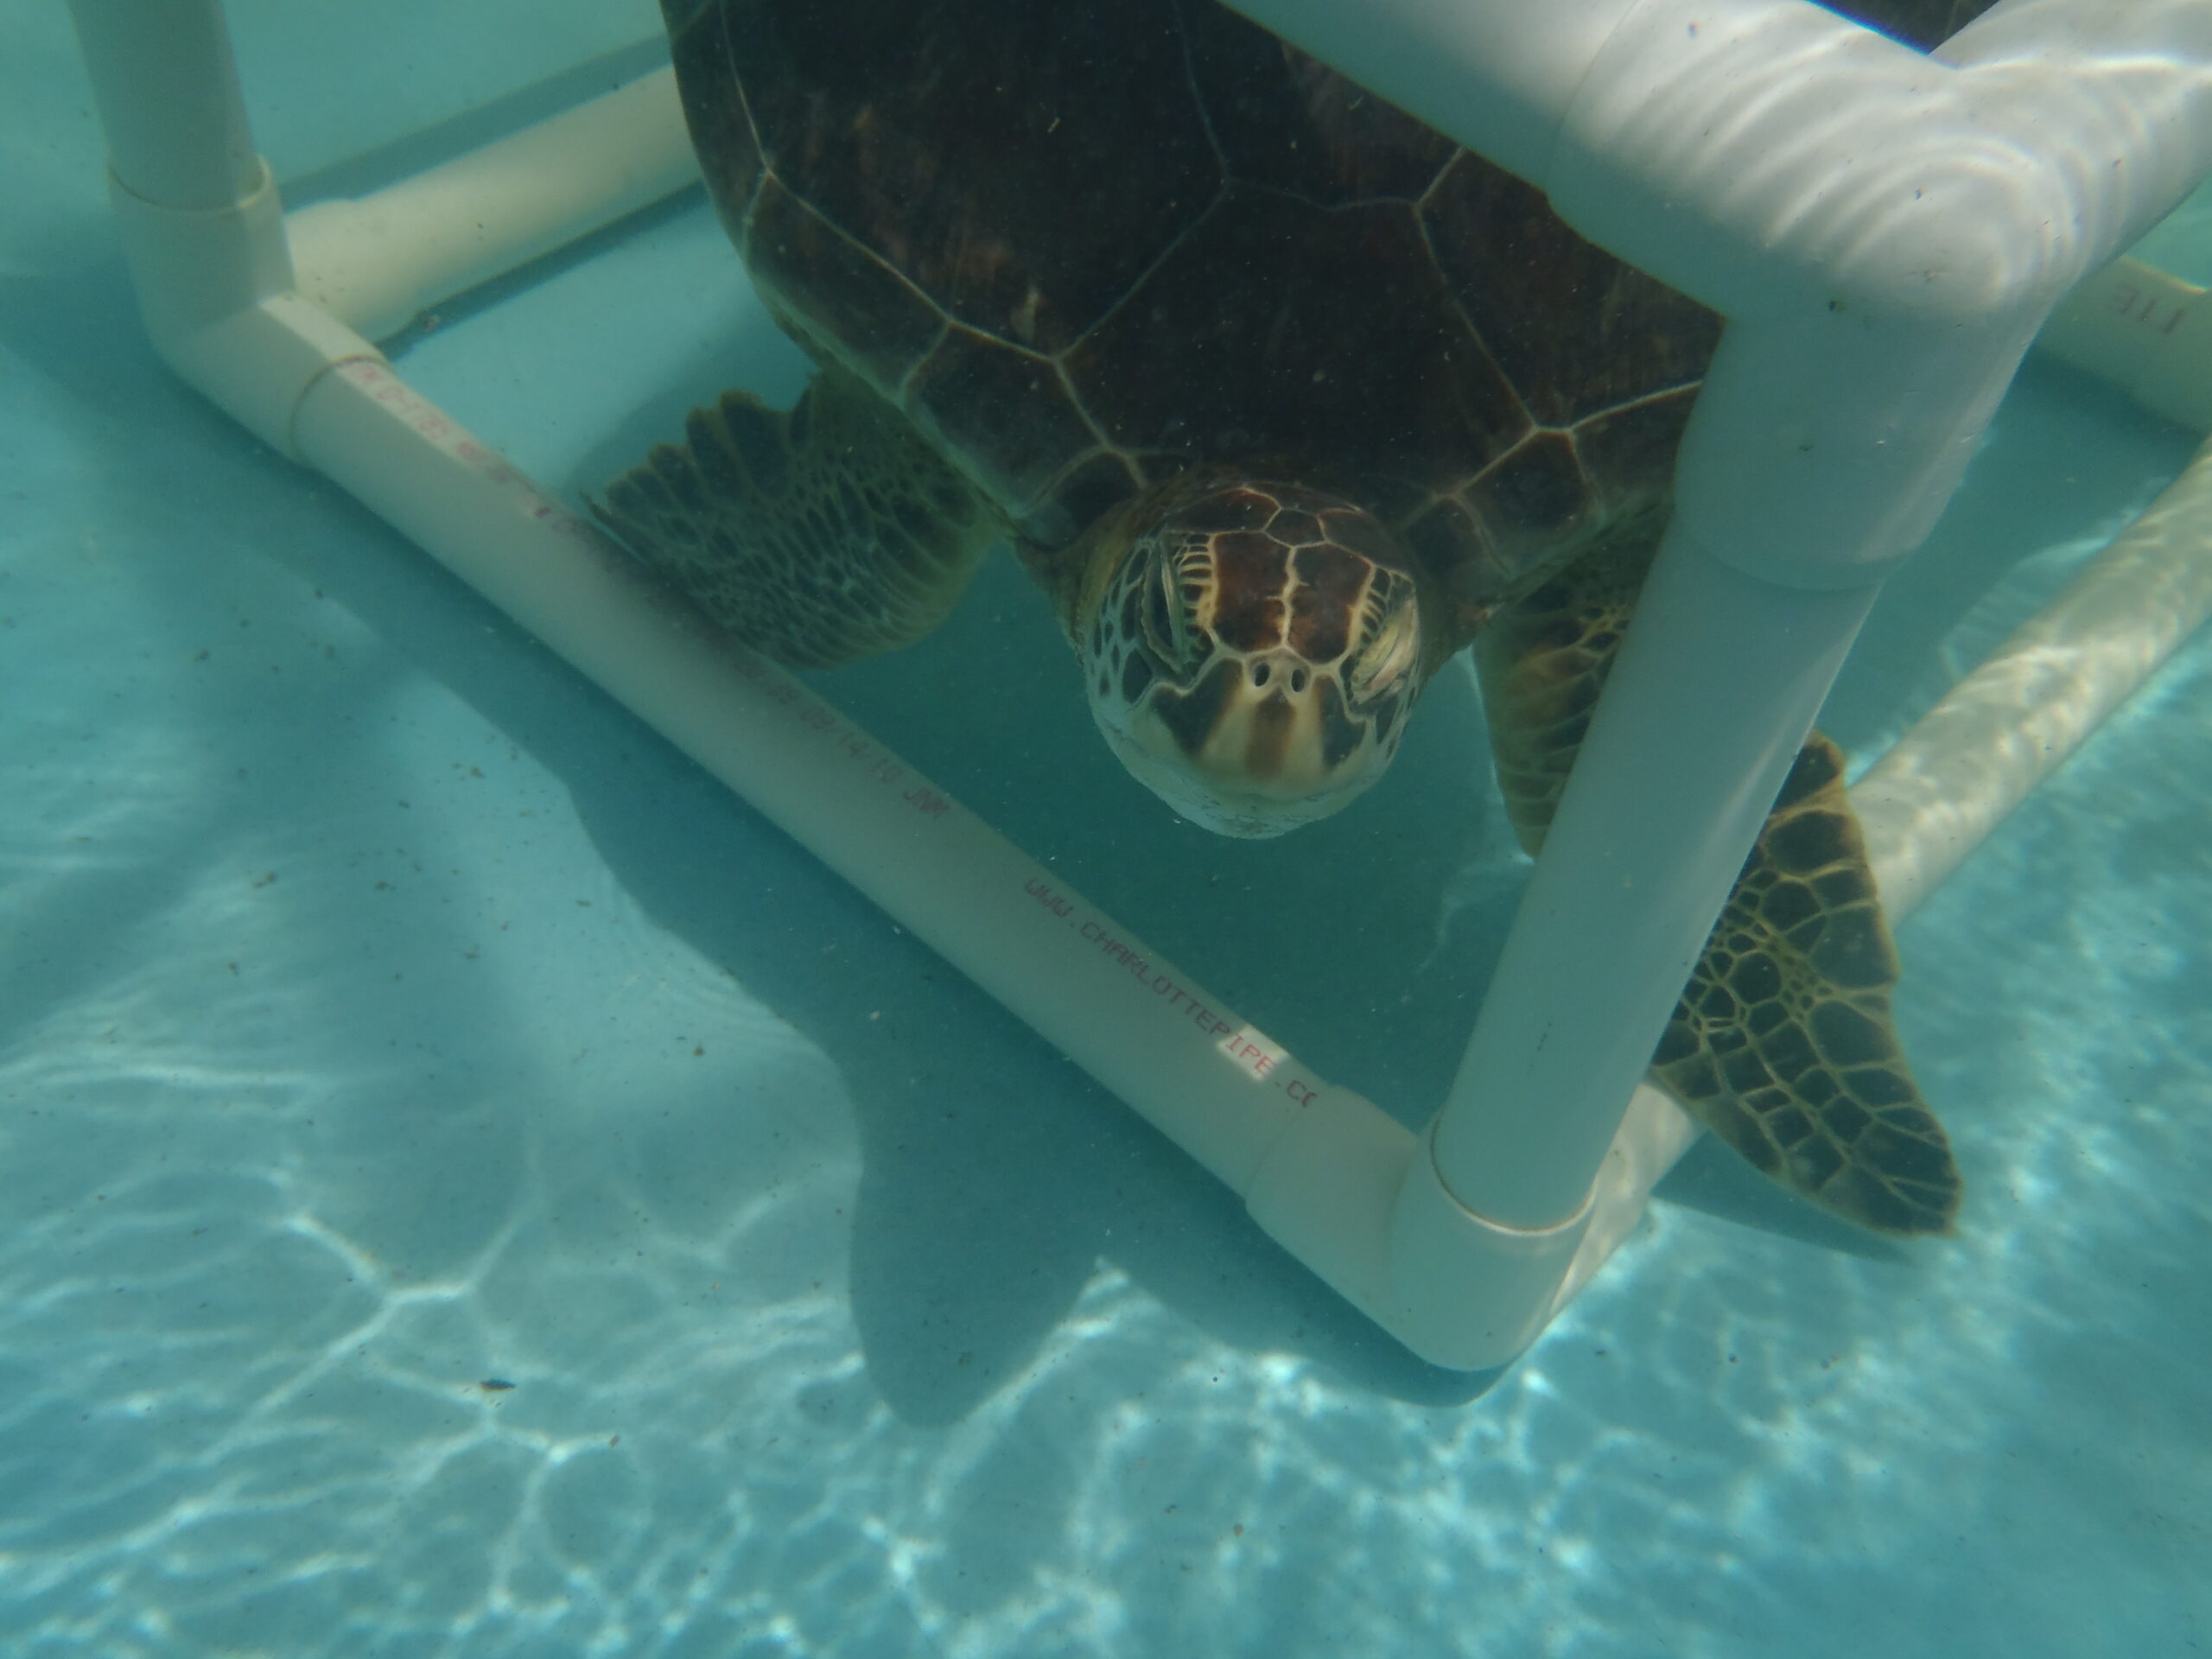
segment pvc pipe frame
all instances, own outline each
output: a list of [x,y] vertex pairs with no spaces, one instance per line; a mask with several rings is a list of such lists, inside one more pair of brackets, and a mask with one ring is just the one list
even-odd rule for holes
[[[1582,1116],[1570,1209],[1515,1226],[1468,1211],[1456,1183],[1496,1185],[1508,1215],[1565,1134],[1497,1145],[1496,1173],[1454,1154],[1448,1189],[1432,1145],[1358,1096],[1328,1084],[773,665],[730,643],[642,577],[630,562],[404,384],[368,342],[298,289],[273,184],[253,153],[215,0],[73,0],[73,9],[111,147],[111,194],[149,331],[171,365],[283,453],[330,474],[753,802],[1168,1134],[1243,1197],[1261,1225],[1424,1359],[1465,1370],[1501,1365],[1518,1353],[1628,1231],[1653,1184],[1694,1135],[1678,1109],[1647,1085]],[[1945,815],[1901,784],[1888,817],[1869,820],[1878,874],[1897,914],[2046,768],[2212,604],[2212,590],[2176,607],[2188,519],[2176,508],[2115,590],[2156,596],[2150,620],[2094,595],[2077,607],[2113,612],[2100,633],[2068,649],[2094,663],[2031,743],[1990,736],[2020,712],[1982,693],[1973,721],[1941,711],[1885,766],[1896,779],[1944,779]],[[640,158],[571,201],[534,201],[489,242],[455,253],[438,229],[374,215],[390,247],[372,280],[346,282],[347,210],[315,211],[322,293],[372,322],[535,251],[610,217],[603,205],[667,175],[671,106],[618,93],[383,196],[432,208],[484,200],[480,179],[530,177],[603,137]],[[1808,626],[1771,582],[1684,542],[1663,558],[1639,624],[1613,684],[1641,653],[1666,708],[1664,635],[1722,612],[1736,627],[1794,629],[1816,662],[1763,731],[1764,765],[1788,755],[1864,605],[1868,583],[1837,582]],[[1573,893],[1556,824],[1509,955],[1548,906],[1581,926],[1607,909]],[[1713,891],[1673,894],[1677,871],[1654,852],[1642,893],[1667,897],[1673,915],[1637,953],[1667,954],[1656,934],[1707,927],[1741,850]],[[1711,785],[1753,825],[1773,791],[1757,765],[1676,785],[1676,810],[1712,818]],[[1591,747],[1633,750],[1634,725],[1601,717]],[[2196,510],[2212,504],[2212,462],[2183,480]],[[2010,685],[2019,671],[2001,656],[1967,684]],[[1659,972],[1669,1002],[1691,958],[1675,949]],[[1491,1001],[1541,981],[1503,968]],[[2050,682],[2052,641],[2037,639],[2025,651]],[[1602,20],[1627,8],[1599,0],[1573,15]],[[1980,808],[1960,796],[1957,774],[1970,775]],[[1462,18],[1496,10],[1453,0]],[[1950,851],[1926,851],[1931,824]],[[1523,36],[1535,15],[1510,7]]]

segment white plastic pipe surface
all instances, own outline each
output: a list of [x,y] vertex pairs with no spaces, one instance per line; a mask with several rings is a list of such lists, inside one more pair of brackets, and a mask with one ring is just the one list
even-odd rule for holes
[[[1311,1268],[1425,1359],[1465,1370],[1504,1363],[1522,1349],[1627,1234],[1649,1190],[1694,1135],[1674,1103],[1643,1087],[1606,1152],[1590,1201],[1563,1224],[1532,1230],[1483,1225],[1439,1193],[1427,1145],[1366,1101],[1325,1082],[942,793],[785,673],[725,641],[650,586],[590,531],[404,385],[366,348],[318,382],[296,425],[307,457],[419,541],[850,879],[1245,1197],[1256,1220]],[[2126,675],[2147,672],[2171,633],[2169,597],[2202,540],[2184,541],[2177,506],[2120,575],[2113,597],[2084,601],[2110,619],[2101,696],[2048,724],[2054,743],[2076,742]],[[2018,795],[2018,780],[1971,768],[1959,782],[1980,799],[1957,821],[1913,820],[1876,833],[1877,877],[1904,889],[1898,914],[1923,893],[1903,880],[1932,834],[1951,843],[1985,832]],[[2004,732],[1965,731],[1935,719],[1899,744],[1891,766],[1954,777],[1982,741],[2018,747]],[[2196,471],[2193,507],[2212,507],[2212,461]],[[2191,590],[2212,602],[2212,579],[2197,572]],[[2042,718],[2011,704],[2015,721]]]
[[662,69],[510,137],[366,196],[315,203],[288,215],[287,230],[302,293],[372,340],[395,333],[424,308],[565,245],[690,184],[699,175],[670,69]]
[[241,101],[229,37],[219,6],[200,0],[71,0],[72,16],[109,151],[111,172],[125,188],[150,201],[182,212],[226,209],[252,195],[265,178]]
[[2062,305],[2037,340],[2038,348],[2109,382],[2150,411],[2197,433],[2212,431],[2212,305],[2207,305],[2207,290],[2127,256],[2080,284]]
[[1436,1133],[1435,1149],[1447,1188],[1477,1214],[1516,1229],[1542,1228],[1579,1206],[1628,1098],[1648,1069],[1668,1016],[1873,594],[1872,587],[1802,594],[1745,575],[1711,556],[1678,526],[1655,567],[1605,697],[1635,708],[1637,721],[1594,719],[1514,922]]
[[[2212,11],[2199,0],[2008,0],[1929,58],[1803,0],[1581,0],[1539,7],[1508,0],[1232,0],[1238,10],[1539,188],[1584,236],[1732,317],[1770,314],[1846,294],[1897,315],[1983,317],[2025,290],[2063,291],[2075,249],[2130,242],[2194,182],[2208,132],[2204,64],[2212,54]],[[2107,163],[2123,151],[2132,162],[2114,179]]]
[[2206,446],[2161,498],[1988,659],[1960,683],[1859,780],[1852,791],[1887,910],[1896,918],[1910,912],[2212,613],[2212,445]]

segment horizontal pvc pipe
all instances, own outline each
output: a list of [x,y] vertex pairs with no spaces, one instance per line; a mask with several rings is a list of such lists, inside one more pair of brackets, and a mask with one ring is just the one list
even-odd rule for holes
[[1719,557],[1778,582],[1818,587],[1862,583],[1910,550],[1938,514],[2028,340],[2064,292],[2166,212],[2212,162],[2212,9],[2192,0],[2017,0],[1931,59],[1802,0],[1615,0],[1532,8],[1514,0],[1239,0],[1241,10],[1545,190],[1561,217],[1601,246],[1725,315],[1731,336],[1708,377],[1679,464],[1677,505]]
[[[2200,172],[2212,111],[2201,66],[2212,53],[2212,12],[2195,0],[2012,0],[1930,59],[1804,0],[1592,0],[1537,7],[1510,0],[1234,0],[1238,10],[1545,192],[1565,219],[1601,246],[1732,317],[1838,296],[1898,315],[1979,318],[2040,293],[2047,305],[2083,268],[2069,251],[2094,243],[2116,250],[2165,211]],[[2124,150],[2134,164],[2115,175],[2103,163]]]
[[2034,29],[1965,31],[1934,60],[1799,0],[1649,0],[1608,43],[1576,96],[1548,187],[1562,215],[1599,245],[1734,318],[1826,307],[1832,302],[1876,317],[1959,323],[2046,310],[2079,276],[2139,236],[2194,184],[2212,136],[2212,104],[2201,67],[2212,49],[2212,12],[2193,0],[2150,0],[2113,8],[2099,0],[2032,0]]
[[2087,280],[2062,304],[2037,340],[2037,346],[2069,364],[2104,378],[2153,412],[2196,432],[2212,431],[2212,308],[2205,307],[2206,289],[2126,256]]
[[686,187],[699,175],[670,69],[662,69],[510,137],[366,196],[315,203],[288,215],[287,228],[301,291],[365,335],[378,339],[397,331],[422,311],[597,230]]
[[2212,616],[2212,445],[2207,445],[2161,498],[1983,664],[1959,683],[1859,780],[1853,792],[1885,906],[1893,918],[1907,914],[2190,634]]
[[[1255,1220],[1422,1357],[1467,1369],[1502,1363],[1518,1352],[1625,1235],[1649,1189],[1694,1134],[1671,1101],[1641,1088],[1601,1166],[1596,1201],[1563,1229],[1452,1232],[1406,1198],[1432,1166],[1422,1142],[1357,1096],[1328,1086],[957,806],[781,671],[721,641],[645,585],[587,529],[370,359],[320,386],[301,423],[302,444],[322,467],[450,563],[780,823],[1247,1197]],[[1917,822],[1885,830],[1879,805],[1867,809],[1876,868],[1894,915],[1903,917],[1922,893],[1902,875],[1931,833],[1955,837],[1955,827]],[[2192,556],[2174,533],[2212,492],[2202,467],[2145,524],[2170,562]],[[1919,772],[1975,752],[1933,716],[1884,763]],[[2132,598],[2151,610],[2113,626],[2126,634],[2172,613],[2168,575],[2111,589],[2103,605],[2116,619]],[[1975,817],[1980,835],[2018,798],[2013,789]],[[2116,653],[2113,669],[2147,673],[2151,653]],[[1513,1144],[1497,1150],[1509,1166],[1531,1149]]]

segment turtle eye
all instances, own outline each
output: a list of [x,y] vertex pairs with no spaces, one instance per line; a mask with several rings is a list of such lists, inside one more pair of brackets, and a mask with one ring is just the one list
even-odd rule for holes
[[1379,595],[1382,617],[1348,666],[1347,686],[1351,700],[1357,707],[1399,692],[1414,669],[1419,641],[1414,607],[1397,601],[1399,595],[1391,590]]
[[1187,653],[1189,630],[1185,608],[1178,593],[1178,561],[1160,556],[1153,561],[1152,580],[1147,583],[1142,619],[1147,645],[1164,662],[1180,663]]

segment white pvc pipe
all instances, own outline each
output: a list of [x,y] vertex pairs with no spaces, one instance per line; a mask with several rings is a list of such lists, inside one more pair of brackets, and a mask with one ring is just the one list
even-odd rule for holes
[[699,175],[671,71],[664,68],[514,135],[359,199],[321,201],[289,214],[286,225],[301,292],[372,340],[397,332],[423,309],[579,238],[687,186]]
[[[2027,796],[2078,749],[2113,711],[2143,687],[2179,645],[2212,619],[2212,443],[2207,443],[2162,496],[2052,600],[1908,731],[1849,791],[1865,836],[1869,863],[1891,925],[1901,925]],[[1640,1158],[1655,1162],[1643,1185],[1654,1185],[1695,1135],[1675,1101],[1647,1082],[1638,1089],[1599,1179],[1601,1195]],[[1636,1212],[1618,1202],[1602,1209],[1548,1313],[1565,1305],[1619,1241],[1605,1231]],[[2126,298],[2115,308],[2129,328],[2162,326],[2164,313],[2144,308],[2140,298],[2178,287],[2162,273],[2139,267],[2116,272]]]
[[291,455],[290,417],[306,388],[359,340],[296,293],[277,194],[269,169],[253,149],[221,11],[215,0],[72,0],[72,16],[108,138],[110,197],[143,316],[156,347],[177,372],[281,453]]
[[2201,0],[2014,0],[1958,37],[1936,61],[1802,0],[1602,0],[1535,8],[1510,0],[1240,0],[1240,9],[1448,134],[1521,171],[1584,236],[1729,317],[1729,337],[1707,381],[1679,466],[1677,507],[1717,556],[1788,584],[1835,587],[1874,579],[1932,524],[2033,329],[2067,289],[2167,212],[2212,161],[2212,8]]
[[[2063,254],[2076,243],[2125,244],[2191,184],[2209,122],[2202,66],[2212,53],[2212,12],[2198,0],[2008,0],[1929,59],[1804,0],[1586,0],[1537,8],[1513,0],[1236,0],[1238,10],[1545,192],[1562,217],[1597,244],[1732,318],[1854,293],[1911,316],[1980,316],[2020,286],[2057,276],[2051,299],[2066,286]],[[2126,149],[2137,163],[2118,174],[2090,165],[2053,181],[2041,163]],[[2030,202],[2064,210],[2048,223],[2022,209]]]
[[190,0],[73,0],[72,15],[108,148],[111,171],[125,189],[181,212],[226,209],[252,195],[264,182],[264,165],[254,146],[239,93],[235,64],[219,8]]
[[2212,615],[2212,445],[2207,445],[2160,499],[1983,664],[1958,684],[1852,791],[1886,907],[1894,918],[1908,913],[2186,639]]
[[1606,700],[1636,709],[1639,721],[1594,719],[1518,911],[1436,1131],[1436,1153],[1446,1187],[1475,1213],[1516,1229],[1541,1228],[1575,1211],[1614,1132],[1622,1107],[1648,1069],[1669,1016],[1875,589],[1802,593],[1741,574],[1677,531],[1655,566],[1607,687]]
[[2120,388],[2145,408],[2196,432],[2212,430],[2212,310],[2205,306],[2207,290],[2128,256],[2085,281],[2058,309],[2037,339],[2037,347]]

